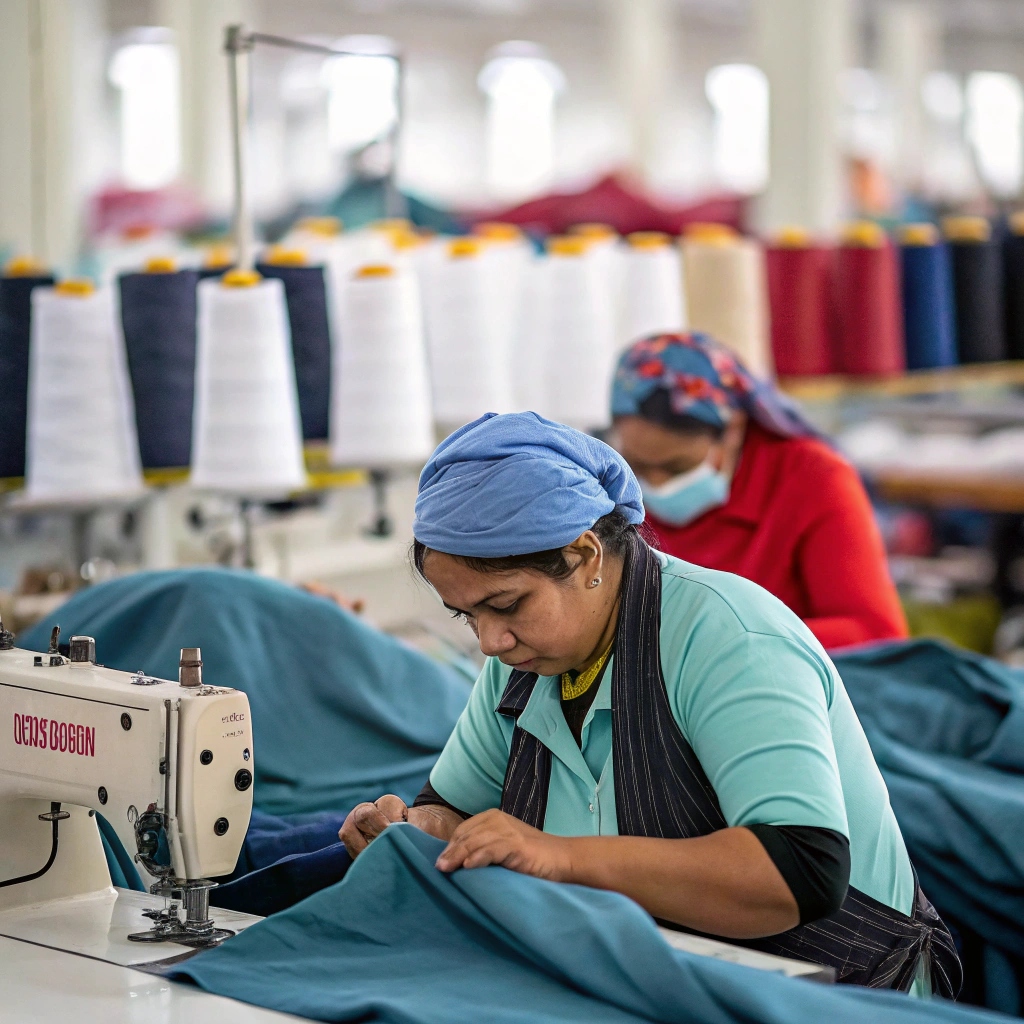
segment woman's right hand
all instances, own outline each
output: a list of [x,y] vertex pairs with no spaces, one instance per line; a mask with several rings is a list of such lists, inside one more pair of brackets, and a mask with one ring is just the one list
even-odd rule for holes
[[350,856],[354,859],[380,834],[391,824],[408,820],[409,808],[401,798],[392,794],[383,796],[373,803],[361,803],[352,810],[346,819],[339,833],[339,838],[344,844]]
[[367,846],[391,824],[406,821],[427,833],[447,842],[464,819],[457,813],[442,805],[427,805],[410,808],[399,797],[390,794],[382,797],[373,803],[358,804],[347,817],[339,833],[339,837],[354,860]]

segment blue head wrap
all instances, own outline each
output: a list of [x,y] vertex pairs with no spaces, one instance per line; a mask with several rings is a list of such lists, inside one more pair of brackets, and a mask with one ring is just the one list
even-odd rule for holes
[[768,431],[784,437],[819,436],[815,429],[789,398],[775,389],[771,383],[754,377],[730,351],[709,336],[699,332],[656,335],[637,341],[620,358],[612,388],[612,415],[643,415],[640,405],[657,390],[668,392],[672,412],[677,415],[693,417],[720,429],[726,427],[734,410],[743,410]]
[[599,518],[617,509],[634,525],[644,520],[640,486],[624,459],[608,445],[575,429],[548,420],[532,412],[499,415],[490,412],[459,429],[438,446],[420,475],[413,530],[415,538],[430,549],[450,554],[489,558],[525,554],[564,547],[593,526]]

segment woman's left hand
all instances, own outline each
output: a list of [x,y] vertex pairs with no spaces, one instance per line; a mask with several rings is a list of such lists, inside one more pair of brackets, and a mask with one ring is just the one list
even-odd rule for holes
[[451,872],[461,868],[475,868],[490,865],[499,865],[521,873],[556,881],[567,880],[570,869],[567,840],[533,828],[514,817],[497,809],[491,809],[468,819],[456,829],[448,845],[438,858],[436,865],[442,871]]

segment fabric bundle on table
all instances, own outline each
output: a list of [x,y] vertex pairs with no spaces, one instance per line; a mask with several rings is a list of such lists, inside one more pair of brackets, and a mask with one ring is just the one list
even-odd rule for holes
[[987,658],[927,640],[873,646],[834,658],[887,784],[893,808],[923,888],[945,920],[960,932],[964,944],[965,990],[960,997],[1011,1013],[1024,1012],[1024,673]]
[[636,904],[619,894],[549,882],[496,867],[442,874],[433,865],[444,843],[401,823],[390,828],[361,855],[342,882],[251,928],[220,946],[164,971],[171,978],[192,981],[209,991],[323,1021],[378,1021],[390,1024],[437,1024],[460,1021],[615,1024],[637,1020],[694,1024],[835,1024],[996,1021],[994,1016],[948,1003],[926,1002],[892,992],[813,984],[675,950],[662,939],[652,919]]

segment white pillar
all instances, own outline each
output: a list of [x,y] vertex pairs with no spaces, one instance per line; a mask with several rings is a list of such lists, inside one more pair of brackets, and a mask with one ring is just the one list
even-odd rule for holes
[[941,66],[942,26],[934,10],[920,2],[895,3],[882,7],[878,13],[878,64],[886,84],[893,118],[894,158],[892,173],[897,184],[906,190],[920,187],[924,176],[928,130],[927,120],[921,96],[921,85],[927,74]]
[[107,135],[104,111],[104,5],[102,0],[0,0],[0,242],[66,271],[72,268],[81,244],[84,204],[89,194],[101,183],[107,170]]
[[667,0],[606,0],[608,38],[611,49],[612,67],[619,106],[626,120],[628,135],[628,165],[641,176],[649,177],[657,158],[660,123],[671,78],[671,64],[677,27],[673,15],[673,5]]
[[752,11],[756,61],[768,76],[770,88],[770,182],[758,205],[759,228],[770,232],[786,224],[796,224],[821,232],[833,232],[846,213],[846,193],[840,131],[840,74],[851,66],[856,52],[856,24],[851,0],[754,0]]
[[250,24],[251,6],[248,0],[158,0],[157,17],[160,24],[173,30],[179,51],[181,94],[182,179],[191,186],[214,214],[227,215],[231,212],[232,190],[229,96],[226,57],[223,50],[225,28],[231,24]]

